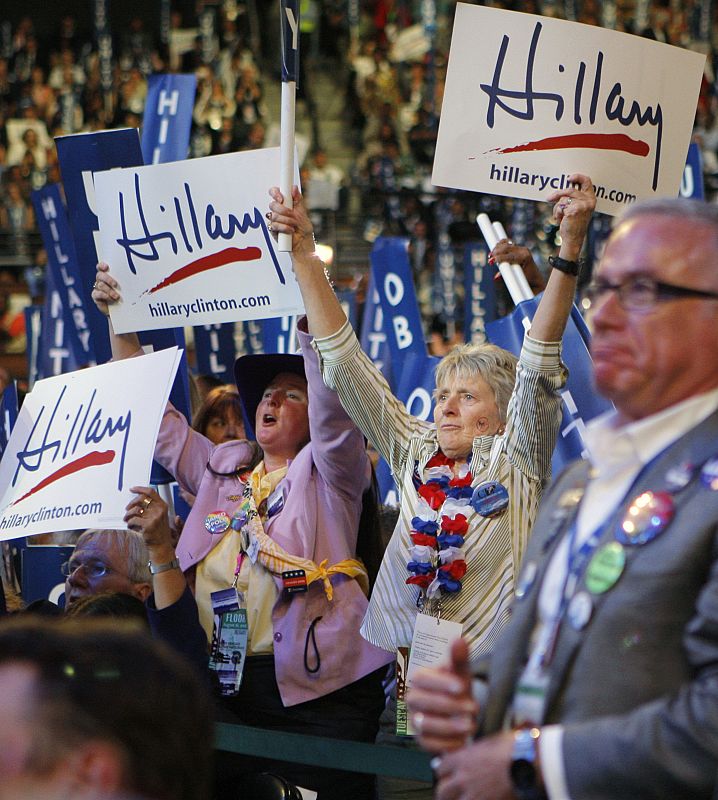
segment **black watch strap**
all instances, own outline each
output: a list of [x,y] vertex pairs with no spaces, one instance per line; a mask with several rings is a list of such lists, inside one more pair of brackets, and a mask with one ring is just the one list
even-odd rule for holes
[[551,267],[569,275],[578,276],[583,262],[581,261],[573,261],[562,258],[558,256],[550,256],[548,260]]
[[537,728],[515,730],[512,759],[509,770],[510,777],[515,797],[519,800],[547,800],[547,796],[538,775],[537,758],[537,751],[536,744],[541,731]]

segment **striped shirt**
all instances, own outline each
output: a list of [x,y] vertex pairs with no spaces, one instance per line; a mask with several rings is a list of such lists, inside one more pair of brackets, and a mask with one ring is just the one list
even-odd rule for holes
[[[560,422],[561,399],[558,390],[566,383],[567,371],[560,359],[561,342],[543,343],[526,336],[517,369],[516,383],[508,406],[507,423],[503,434],[474,438],[471,462],[474,486],[488,480],[500,481],[509,491],[509,506],[505,513],[493,518],[484,518],[471,509],[464,548],[468,568],[460,592],[443,596],[441,616],[461,623],[473,661],[490,652],[499,633],[508,620],[516,575],[536,516],[542,490],[550,478],[551,458]],[[315,340],[326,385],[337,391],[348,414],[391,467],[401,498],[399,519],[386,550],[361,631],[366,640],[390,652],[411,643],[417,608],[418,588],[406,584],[412,518],[416,516],[419,497],[412,478],[416,469],[424,480],[426,463],[439,450],[435,424],[414,418],[391,392],[386,380],[362,350],[349,322],[329,337]]]

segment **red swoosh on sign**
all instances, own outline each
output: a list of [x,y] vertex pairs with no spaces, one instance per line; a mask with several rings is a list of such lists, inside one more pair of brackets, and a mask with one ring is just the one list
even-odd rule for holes
[[632,139],[624,134],[575,134],[571,135],[551,137],[510,147],[496,149],[488,152],[498,152],[503,154],[531,151],[578,148],[584,148],[623,151],[630,154],[644,157],[648,155],[650,148],[646,142]]
[[194,275],[234,262],[255,260],[261,258],[261,250],[257,247],[237,248],[231,247],[196,260],[175,271],[148,291],[152,293]]
[[56,481],[69,475],[90,467],[103,465],[112,462],[116,454],[112,449],[108,451],[95,451],[87,454],[65,465],[42,480],[33,488],[13,503],[10,505],[15,505],[35,493],[46,487]]

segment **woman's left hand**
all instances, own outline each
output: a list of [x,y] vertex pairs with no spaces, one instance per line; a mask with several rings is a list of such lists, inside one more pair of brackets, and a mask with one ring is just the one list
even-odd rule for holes
[[489,264],[497,264],[506,263],[519,265],[523,271],[532,290],[537,293],[545,289],[545,280],[536,265],[529,249],[519,245],[505,238],[498,241],[489,256]]
[[594,187],[590,178],[584,174],[576,173],[569,176],[569,184],[565,189],[556,191],[548,196],[548,202],[554,203],[553,213],[560,226],[560,231],[563,251],[564,247],[571,252],[565,257],[577,258],[585,238],[592,215],[596,205],[596,197]]

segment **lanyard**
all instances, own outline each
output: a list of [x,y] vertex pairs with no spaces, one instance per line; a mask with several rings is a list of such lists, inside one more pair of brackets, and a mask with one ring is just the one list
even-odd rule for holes
[[542,667],[548,667],[554,655],[559,629],[577,585],[598,545],[609,522],[598,527],[578,549],[576,548],[577,526],[576,515],[574,515],[568,537],[568,544],[567,567],[561,590],[559,608],[550,623],[550,632],[546,642],[540,654],[540,662]]
[[[566,571],[561,590],[561,598],[558,610],[548,625],[550,630],[546,643],[540,654],[541,667],[548,667],[553,657],[561,624],[577,586],[607,528],[613,523],[615,514],[610,514],[605,522],[597,528],[581,546],[576,549],[578,511],[580,506],[580,501],[571,517],[571,526],[568,533],[568,550]],[[642,478],[671,445],[669,445],[657,453],[641,467],[625,493],[623,498],[629,497]]]

